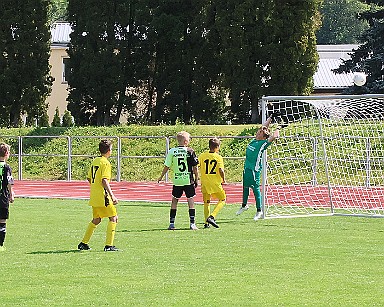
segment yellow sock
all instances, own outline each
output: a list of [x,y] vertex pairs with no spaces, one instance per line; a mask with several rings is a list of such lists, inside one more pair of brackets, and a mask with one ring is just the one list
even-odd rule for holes
[[90,240],[90,239],[94,232],[97,226],[98,225],[96,225],[91,222],[89,223],[83,238],[82,242],[86,244],[88,244]]
[[109,246],[113,246],[114,239],[115,235],[115,231],[117,223],[109,221],[108,223],[106,235],[106,243],[105,245]]
[[225,203],[225,201],[218,201],[217,205],[215,206],[214,210],[211,215],[212,215],[215,219],[217,215],[223,207]]
[[204,223],[210,215],[210,203],[208,202],[204,202]]

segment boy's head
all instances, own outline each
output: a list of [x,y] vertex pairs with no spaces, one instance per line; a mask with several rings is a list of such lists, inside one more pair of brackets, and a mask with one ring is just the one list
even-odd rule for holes
[[4,143],[0,143],[0,157],[4,158],[4,157],[8,158],[10,153],[10,146],[8,144]]
[[265,140],[269,138],[271,134],[269,128],[265,126],[261,126],[256,133],[255,139],[256,138],[258,140]]
[[190,135],[189,133],[185,131],[180,131],[182,132],[177,133],[176,138],[179,146],[187,146],[189,144],[190,140]]
[[209,140],[209,148],[211,152],[217,152],[219,150],[220,146],[220,140],[217,138],[213,138]]
[[104,155],[108,153],[108,152],[112,150],[112,142],[110,140],[104,139],[100,141],[99,146],[99,150],[102,155]]

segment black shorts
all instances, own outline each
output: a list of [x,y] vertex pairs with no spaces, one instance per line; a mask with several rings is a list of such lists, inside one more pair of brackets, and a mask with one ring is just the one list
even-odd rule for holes
[[0,219],[8,219],[9,217],[9,210],[8,208],[0,207]]
[[172,192],[172,196],[178,199],[183,195],[183,192],[185,192],[185,196],[188,198],[191,198],[195,196],[196,195],[194,183],[190,185],[180,186],[173,186]]

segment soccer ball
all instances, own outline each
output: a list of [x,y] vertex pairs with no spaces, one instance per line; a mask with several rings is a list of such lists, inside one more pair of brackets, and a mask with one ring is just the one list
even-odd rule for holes
[[364,73],[360,72],[356,72],[353,77],[353,81],[356,86],[361,86],[365,84],[366,82],[366,75]]

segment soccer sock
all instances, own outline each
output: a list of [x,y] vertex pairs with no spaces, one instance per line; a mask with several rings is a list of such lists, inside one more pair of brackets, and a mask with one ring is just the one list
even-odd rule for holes
[[175,220],[177,209],[170,209],[170,224],[174,224],[175,222]]
[[89,223],[84,236],[82,240],[82,243],[88,244],[92,235],[95,230],[97,226],[96,224],[95,226],[95,224],[91,222]]
[[113,246],[115,234],[115,231],[117,224],[118,223],[109,221],[107,226],[106,239],[106,243],[105,245],[109,246]]
[[190,223],[193,224],[195,223],[195,209],[191,209],[190,207],[189,211]]
[[245,207],[248,201],[249,195],[250,192],[248,187],[243,187],[243,194],[242,203],[242,207]]
[[0,223],[0,246],[3,246],[5,238],[6,232],[6,223]]
[[225,203],[225,201],[221,200],[222,201],[218,201],[217,205],[215,206],[214,210],[211,215],[215,218],[223,207]]
[[210,215],[210,203],[208,202],[204,202],[204,223]]
[[256,203],[256,207],[257,211],[261,211],[261,193],[260,188],[259,186],[255,186],[253,189],[254,194]]

